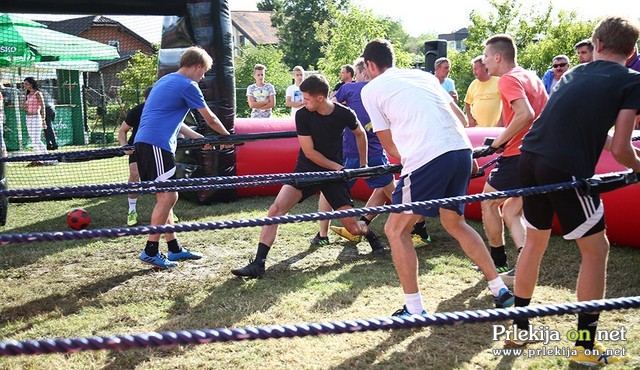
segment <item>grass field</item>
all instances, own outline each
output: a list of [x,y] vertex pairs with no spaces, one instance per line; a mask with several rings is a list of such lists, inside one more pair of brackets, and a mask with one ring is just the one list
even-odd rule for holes
[[[228,270],[244,265],[254,255],[260,228],[183,233],[179,237],[183,245],[205,254],[202,260],[183,263],[173,271],[155,271],[137,260],[146,237],[127,237],[89,241],[0,245],[0,340],[16,340],[120,334],[210,328],[256,326],[385,317],[403,305],[402,292],[388,251],[384,257],[371,257],[366,241],[356,246],[338,241],[326,247],[312,248],[308,242],[317,230],[313,223],[284,224],[267,262],[266,276],[259,280],[242,280],[231,275]],[[500,356],[492,351],[503,348],[503,342],[492,340],[493,324],[474,324],[413,330],[383,331],[356,334],[123,351],[94,351],[63,355],[0,358],[0,369],[296,369],[369,369],[469,369],[512,368],[557,369],[570,367],[567,359],[559,356]],[[484,280],[454,242],[435,221],[429,221],[434,243],[419,250],[420,277],[426,309],[431,313],[494,307]],[[126,196],[114,196],[105,198],[11,205],[3,233],[66,230],[65,211],[82,206],[92,214],[92,228],[122,227],[126,219]],[[557,303],[575,301],[575,281],[579,265],[579,253],[575,245],[555,236],[545,258],[533,304]],[[254,218],[264,216],[274,197],[244,198],[234,203],[200,206],[180,200],[175,210],[183,222]],[[621,247],[611,247],[607,297],[640,296],[640,250]],[[612,348],[624,348],[633,358],[620,369],[640,368],[640,317],[638,310],[606,312],[600,318],[600,329],[627,329],[626,341],[605,343]],[[574,328],[575,316],[536,318],[531,324],[544,325],[564,333]],[[153,198],[146,194],[139,199],[140,224],[148,224]],[[293,213],[313,212],[317,197],[293,209]],[[384,216],[372,223],[374,230],[381,234]],[[573,344],[566,339],[546,346],[568,347]],[[481,224],[470,222],[482,235]],[[514,247],[508,246],[512,263]],[[544,349],[540,343],[531,349]]]

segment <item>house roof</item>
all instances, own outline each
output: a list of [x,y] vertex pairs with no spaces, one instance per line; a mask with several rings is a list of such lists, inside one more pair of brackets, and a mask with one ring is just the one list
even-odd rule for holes
[[469,35],[468,30],[467,28],[462,28],[452,33],[444,34],[439,34],[437,38],[442,39],[449,41],[460,41],[465,39],[470,36]]
[[84,16],[86,17],[75,18],[57,21],[36,21],[46,25],[50,29],[72,35],[78,36],[94,25],[118,27],[149,47],[153,49],[152,44],[144,38],[139,35],[119,22],[107,17],[101,16]]
[[271,25],[271,18],[272,12],[264,11],[231,11],[231,15],[232,25],[250,41],[254,44],[259,45],[269,45],[276,44],[280,41],[277,36],[277,29]]

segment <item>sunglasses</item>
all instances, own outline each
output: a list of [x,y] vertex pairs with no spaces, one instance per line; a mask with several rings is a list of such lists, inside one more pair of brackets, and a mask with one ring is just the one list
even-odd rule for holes
[[567,63],[561,63],[557,64],[553,64],[553,68],[565,67],[569,64]]

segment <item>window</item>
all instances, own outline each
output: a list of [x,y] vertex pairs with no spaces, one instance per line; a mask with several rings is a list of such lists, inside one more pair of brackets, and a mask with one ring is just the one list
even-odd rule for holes
[[238,37],[239,41],[239,43],[238,41],[239,46],[245,46],[245,39],[244,35],[239,35]]
[[120,51],[120,44],[119,40],[109,40],[107,44],[116,48],[119,53]]

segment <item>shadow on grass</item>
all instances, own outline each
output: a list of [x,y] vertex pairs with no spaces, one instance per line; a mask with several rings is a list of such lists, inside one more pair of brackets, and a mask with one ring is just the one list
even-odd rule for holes
[[[267,312],[273,307],[277,307],[283,297],[307,287],[310,281],[340,268],[346,263],[353,263],[354,259],[337,260],[332,264],[301,270],[291,270],[292,265],[314,254],[320,247],[309,246],[307,249],[267,267],[264,277],[260,279],[244,279],[232,276],[229,272],[229,278],[221,283],[208,289],[206,298],[194,305],[192,301],[193,297],[190,293],[179,294],[173,297],[173,305],[166,311],[170,318],[167,323],[157,328],[157,332],[207,328],[228,328],[248,325],[244,322],[255,315],[259,316]],[[182,347],[134,350],[126,351],[112,351],[109,355],[108,365],[103,368],[107,369],[134,368],[138,365],[157,357],[173,357],[189,351],[189,346]],[[356,290],[362,290],[370,283],[365,279],[357,281]],[[358,255],[366,260],[370,257]]]
[[[145,275],[153,271],[151,270],[140,270],[129,272],[114,276],[88,284],[66,294],[55,294],[45,297],[27,302],[19,306],[3,309],[0,313],[0,325],[5,325],[10,322],[18,321],[22,319],[26,320],[35,316],[55,312],[63,316],[71,315],[76,313],[87,307],[98,307],[102,305],[99,299],[101,295],[135,277]],[[15,335],[30,328],[26,327],[17,330],[11,335]],[[30,322],[26,325],[30,326],[34,324]]]
[[[333,368],[337,369],[354,368],[370,368],[374,366],[382,368],[397,368],[398,364],[403,364],[407,366],[412,363],[418,368],[456,368],[467,363],[479,353],[493,346],[491,339],[492,329],[490,325],[463,324],[454,326],[436,326],[430,327],[431,333],[427,336],[422,336],[411,341],[405,350],[399,351],[392,348],[425,329],[402,329],[394,331],[388,338],[369,350],[354,357],[348,359]],[[488,302],[493,305],[493,299],[482,299],[481,302],[469,304],[469,298],[486,291],[485,282],[481,280],[479,283],[440,303],[435,312],[446,312],[489,307]],[[378,361],[381,356],[384,360]]]

